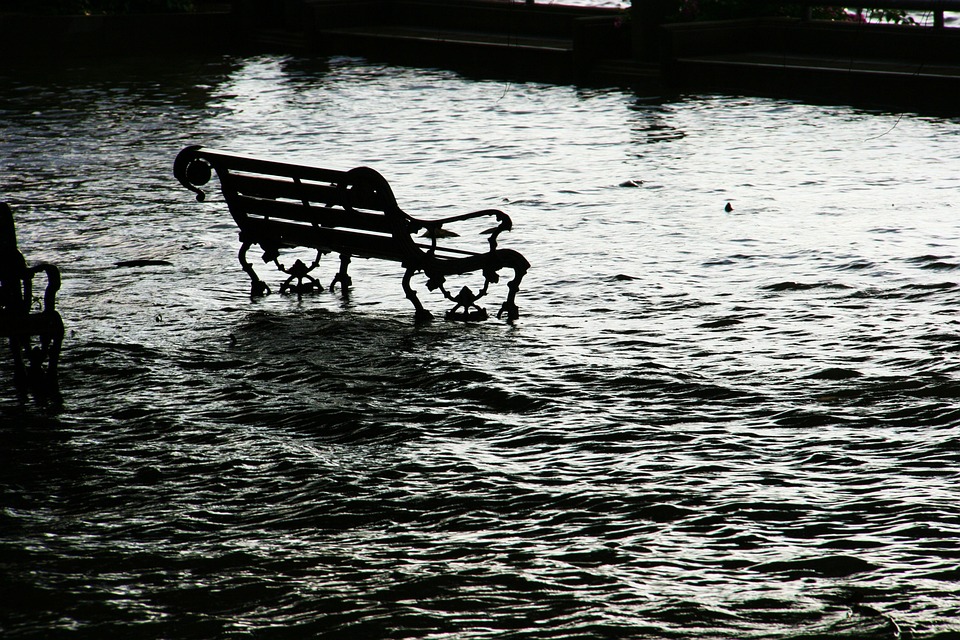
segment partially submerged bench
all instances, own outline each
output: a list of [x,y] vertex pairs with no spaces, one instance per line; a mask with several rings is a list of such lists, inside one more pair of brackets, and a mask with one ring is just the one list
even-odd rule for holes
[[[174,175],[183,186],[195,193],[198,201],[206,199],[202,188],[216,172],[224,199],[240,231],[239,263],[251,279],[251,296],[259,296],[271,292],[245,257],[252,244],[258,244],[263,251],[263,262],[273,262],[287,277],[279,291],[300,293],[323,289],[320,283],[311,275],[325,253],[339,253],[340,266],[329,287],[334,288],[338,282],[345,291],[352,284],[347,268],[352,258],[377,258],[401,263],[404,270],[401,287],[415,307],[417,321],[431,318],[411,286],[412,275],[424,273],[428,290],[438,290],[455,305],[447,314],[448,319],[485,319],[488,315],[476,302],[487,293],[489,285],[498,282],[500,269],[511,268],[515,277],[507,284],[508,293],[497,315],[511,321],[520,316],[514,299],[530,263],[517,251],[497,248],[499,235],[513,226],[509,217],[500,210],[489,209],[433,220],[417,219],[401,210],[387,181],[375,170],[364,167],[341,171],[243,156],[196,146],[184,147],[174,162]],[[444,226],[477,218],[493,218],[497,224],[483,232],[489,234],[488,249],[480,251],[457,248],[440,241],[458,235]],[[465,286],[454,296],[444,287],[447,277],[476,272],[481,274],[484,282],[476,293]],[[282,250],[303,246],[317,252],[310,266],[298,258],[289,268],[280,262]]]
[[[57,368],[60,351],[64,335],[64,326],[60,315],[55,308],[55,296],[61,285],[60,273],[57,267],[51,264],[28,265],[18,246],[12,210],[7,203],[0,203],[0,336],[8,338],[14,367],[14,385],[23,399],[32,391],[38,400],[59,400]],[[47,278],[42,298],[34,295],[33,281],[42,272]]]

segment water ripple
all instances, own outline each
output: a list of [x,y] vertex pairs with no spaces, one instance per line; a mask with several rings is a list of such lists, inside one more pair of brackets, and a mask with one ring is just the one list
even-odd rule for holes
[[[957,192],[953,121],[741,97],[703,96],[642,100],[629,92],[467,79],[450,72],[395,67],[352,58],[228,57],[179,61],[83,62],[0,74],[16,103],[0,112],[5,192],[15,207],[21,244],[31,259],[56,261],[65,271],[59,302],[69,329],[61,367],[66,406],[58,415],[0,398],[1,553],[10,597],[0,608],[0,625],[11,638],[58,635],[170,637],[691,638],[949,637],[956,632],[958,429],[957,227],[950,194]],[[180,146],[199,143],[335,166],[374,165],[392,181],[403,205],[417,215],[451,215],[455,207],[503,207],[516,227],[503,241],[534,264],[520,292],[521,322],[415,326],[396,265],[356,260],[353,292],[251,301],[236,259],[236,233],[221,201],[199,205],[173,183],[169,165]]]

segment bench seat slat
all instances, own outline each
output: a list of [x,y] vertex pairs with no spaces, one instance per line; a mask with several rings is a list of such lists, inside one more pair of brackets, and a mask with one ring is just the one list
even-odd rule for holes
[[[305,246],[325,252],[346,253],[355,257],[384,259],[393,261],[402,262],[405,256],[397,249],[397,245],[391,236],[361,233],[351,230],[313,226],[273,219],[250,218],[244,231],[254,239],[291,248],[299,246]],[[437,247],[434,256],[441,261],[450,261],[484,254],[450,247]],[[429,246],[423,243],[415,243],[422,252],[430,250]]]
[[332,228],[314,227],[288,222],[250,218],[245,232],[260,244],[276,244],[280,246],[291,247],[303,246],[326,252],[347,253],[356,257],[377,258],[395,261],[402,261],[403,257],[398,253],[396,244],[390,236],[364,234]]

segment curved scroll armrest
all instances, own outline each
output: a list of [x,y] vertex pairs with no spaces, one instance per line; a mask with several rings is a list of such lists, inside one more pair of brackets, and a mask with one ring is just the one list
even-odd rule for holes
[[411,218],[413,232],[422,228],[426,230],[436,246],[436,239],[440,234],[436,233],[445,224],[488,216],[494,216],[499,224],[483,232],[490,235],[489,241],[491,250],[496,249],[497,238],[501,232],[512,230],[512,222],[509,216],[502,211],[495,209],[486,209],[438,219],[426,220]]
[[47,282],[44,294],[43,312],[54,311],[56,294],[59,290],[61,286],[61,277],[59,269],[55,265],[47,263],[41,263],[27,268],[27,274],[31,280],[27,284],[28,287],[32,287],[32,280],[33,276],[39,273],[44,272],[47,278]]
[[212,168],[208,161],[200,156],[201,146],[193,145],[184,148],[177,156],[174,163],[174,175],[183,186],[195,193],[198,202],[203,202],[205,198],[205,193],[200,187],[206,184],[212,176]]
[[495,209],[486,209],[438,219],[425,220],[419,219],[414,219],[415,223],[419,224],[422,228],[438,228],[447,223],[456,222],[486,216],[495,216],[503,229],[501,230],[510,230],[512,223],[508,215],[502,211]]

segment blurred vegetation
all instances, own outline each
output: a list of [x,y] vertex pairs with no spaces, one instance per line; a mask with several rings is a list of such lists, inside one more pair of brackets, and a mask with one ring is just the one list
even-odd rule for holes
[[56,15],[89,15],[184,12],[196,11],[197,3],[193,0],[0,0],[0,12],[11,12]]
[[[743,18],[782,16],[800,17],[804,9],[801,5],[780,4],[772,3],[767,0],[667,0],[672,9],[668,13],[669,19],[676,21],[709,20],[722,20]],[[815,18],[832,20],[843,19],[845,14],[844,10],[825,7],[813,7]]]
[[[771,2],[767,0],[667,0],[673,9],[668,14],[668,20],[675,21],[706,20],[729,20],[737,18],[753,18],[779,16],[798,18],[802,16],[805,9],[804,5],[787,3],[781,4]],[[839,7],[810,7],[811,17],[815,20],[832,20],[844,22],[889,22],[897,24],[915,24],[913,19],[902,9],[868,10],[862,13],[856,13],[838,6]]]
[[[764,17],[801,17],[806,9],[804,5],[788,3],[781,4],[767,0],[664,0],[665,18],[668,22],[678,22],[734,19]],[[915,20],[903,9],[867,9],[857,13],[840,6],[832,7],[818,6],[811,7],[811,15],[812,19],[854,22],[881,22],[910,25],[916,24]]]

